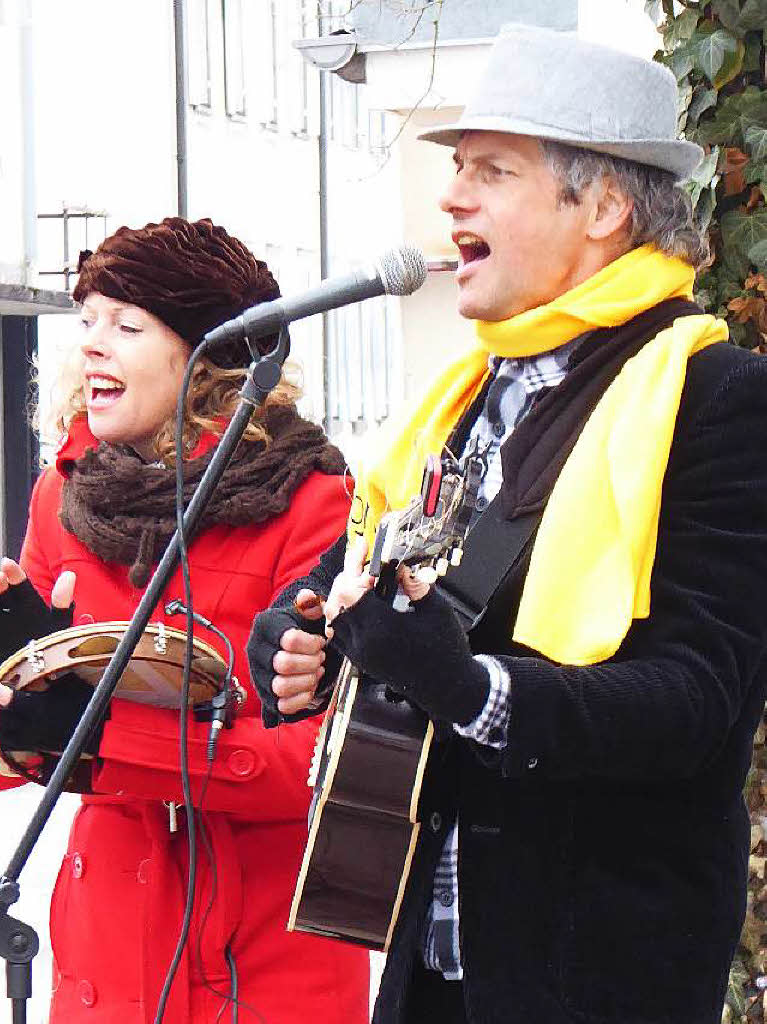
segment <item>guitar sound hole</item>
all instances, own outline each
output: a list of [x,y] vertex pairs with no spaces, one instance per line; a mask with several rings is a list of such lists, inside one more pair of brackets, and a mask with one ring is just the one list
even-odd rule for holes
[[387,686],[385,687],[383,696],[386,701],[393,704],[399,704],[403,702],[405,698],[403,696]]

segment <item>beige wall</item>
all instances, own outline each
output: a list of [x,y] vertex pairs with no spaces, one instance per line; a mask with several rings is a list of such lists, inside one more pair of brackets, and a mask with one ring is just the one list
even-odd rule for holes
[[[434,111],[427,115],[416,113],[406,126],[401,137],[402,199],[404,238],[423,249],[428,261],[454,259],[457,254],[450,236],[451,218],[439,209],[439,198],[448,180],[454,173],[451,148],[418,140],[424,121],[435,123]],[[456,314],[456,287],[452,271],[430,272],[425,285],[411,297],[402,301],[404,398],[409,398],[419,390],[436,369],[470,344],[473,336],[471,324]],[[455,118],[459,110],[453,108],[440,111],[436,119],[444,123]]]

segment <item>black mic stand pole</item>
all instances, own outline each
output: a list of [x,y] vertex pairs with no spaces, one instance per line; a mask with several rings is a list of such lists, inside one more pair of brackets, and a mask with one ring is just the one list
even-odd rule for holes
[[[32,927],[9,916],[8,909],[20,896],[18,879],[52,811],[80,757],[91,734],[103,718],[115,689],[179,561],[179,535],[177,531],[172,538],[136,610],[72,736],[14,853],[0,880],[0,957],[6,961],[7,995],[12,1001],[12,1024],[26,1024],[26,1000],[31,996],[32,961],[39,948],[38,936]],[[255,409],[261,405],[280,379],[282,365],[289,352],[288,330],[282,329],[276,348],[250,365],[237,408],[221,439],[184,515],[184,536],[191,536],[219,481],[229,463]],[[264,328],[264,333],[273,333],[274,327]],[[200,347],[207,346],[207,334]],[[247,341],[256,340],[250,333]]]

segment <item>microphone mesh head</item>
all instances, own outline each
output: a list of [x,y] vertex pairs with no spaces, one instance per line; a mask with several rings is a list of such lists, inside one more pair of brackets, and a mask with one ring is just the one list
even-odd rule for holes
[[419,288],[425,282],[427,274],[427,267],[423,253],[416,247],[408,245],[402,245],[394,249],[388,250],[382,254],[377,263],[377,268],[386,294],[401,296],[410,294]]

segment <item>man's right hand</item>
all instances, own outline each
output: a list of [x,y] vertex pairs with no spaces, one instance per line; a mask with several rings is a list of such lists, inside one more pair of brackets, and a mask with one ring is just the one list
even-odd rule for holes
[[284,715],[296,720],[315,714],[324,701],[317,696],[317,689],[325,674],[326,640],[322,633],[313,633],[302,627],[315,623],[320,630],[325,626],[321,599],[310,590],[303,590],[296,596],[293,608],[270,608],[256,616],[247,649],[253,682],[261,697],[264,724],[269,727],[277,724]]

